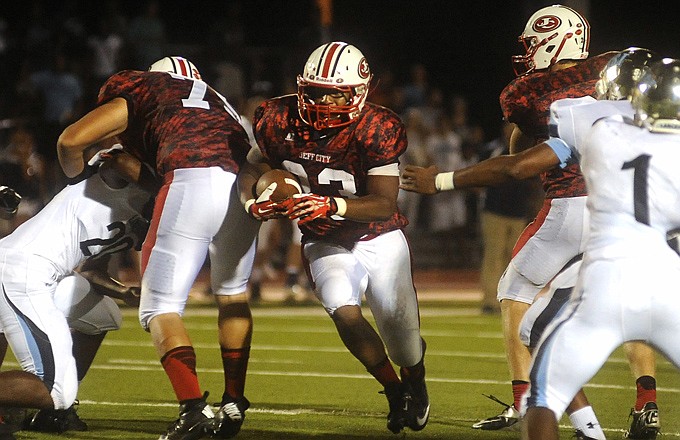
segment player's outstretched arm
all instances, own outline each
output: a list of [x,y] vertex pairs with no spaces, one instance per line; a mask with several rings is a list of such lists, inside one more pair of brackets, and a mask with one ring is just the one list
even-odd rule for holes
[[[521,180],[536,176],[551,169],[560,164],[560,159],[551,147],[544,142],[515,155],[503,155],[494,157],[465,168],[451,172],[434,174],[436,167],[426,168],[407,166],[402,174],[401,188],[425,194],[433,194],[438,191],[476,187],[495,186],[513,180]],[[440,185],[435,185],[436,180],[445,181]]]
[[67,177],[72,178],[77,176],[84,170],[85,164],[83,153],[86,148],[91,145],[121,133],[127,128],[128,117],[127,102],[122,98],[114,98],[114,99],[96,108],[85,115],[80,119],[66,128],[61,134],[57,142],[57,153],[60,164]]

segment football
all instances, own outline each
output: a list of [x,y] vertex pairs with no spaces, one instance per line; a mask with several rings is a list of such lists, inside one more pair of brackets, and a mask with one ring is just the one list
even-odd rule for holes
[[288,171],[281,169],[272,169],[261,176],[257,182],[255,190],[257,196],[260,197],[265,190],[273,183],[276,183],[276,187],[268,198],[272,201],[276,202],[280,202],[293,195],[301,193],[301,188],[296,176]]

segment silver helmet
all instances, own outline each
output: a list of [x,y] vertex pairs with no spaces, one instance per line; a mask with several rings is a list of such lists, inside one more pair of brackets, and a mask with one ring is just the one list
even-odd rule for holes
[[630,96],[635,86],[642,76],[649,70],[649,66],[660,59],[658,55],[647,49],[635,47],[630,47],[618,53],[612,57],[600,73],[600,78],[596,84],[597,99],[615,100],[630,99]]
[[652,64],[649,70],[638,82],[633,91],[631,102],[635,112],[635,120],[641,126],[652,132],[671,133],[680,133],[680,59],[665,58]]

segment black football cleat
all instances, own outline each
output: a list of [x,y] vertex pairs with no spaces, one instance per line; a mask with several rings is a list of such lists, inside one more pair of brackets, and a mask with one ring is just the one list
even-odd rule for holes
[[392,433],[397,434],[403,430],[407,423],[407,413],[411,400],[411,396],[406,390],[402,383],[396,383],[387,385],[381,393],[386,395],[388,401],[389,411],[387,418],[387,427]]
[[180,405],[179,418],[169,426],[167,432],[161,435],[158,440],[197,440],[212,433],[212,426],[214,415],[210,407],[206,402],[208,393],[206,392],[202,399]]
[[64,410],[48,409],[43,409],[26,418],[24,422],[24,429],[30,431],[54,433],[62,433],[68,431],[87,431],[88,427],[86,423],[81,420],[77,413],[78,400],[72,406]]
[[489,398],[506,407],[501,413],[495,416],[484,419],[472,425],[472,428],[484,430],[500,430],[509,428],[515,430],[519,428],[520,414],[518,410],[513,405],[509,405],[501,401],[494,396],[490,395],[489,396],[485,395],[485,397]]
[[406,420],[406,424],[412,431],[419,431],[425,428],[429,419],[430,407],[430,403],[425,380],[424,358],[426,349],[426,342],[422,340],[423,353],[422,358],[419,364],[422,370],[418,377],[414,379],[413,375],[406,374],[408,370],[402,367],[401,370],[402,381],[406,391],[412,397],[407,400]]
[[646,403],[640,411],[631,410],[629,418],[632,417],[632,421],[629,431],[625,433],[624,438],[642,440],[655,440],[660,431],[660,424],[659,420],[658,407],[656,403],[651,401]]
[[245,413],[250,405],[248,399],[243,396],[235,400],[223,400],[220,407],[217,411],[214,418],[212,426],[212,437],[219,439],[226,439],[234,437],[238,434],[245,419]]

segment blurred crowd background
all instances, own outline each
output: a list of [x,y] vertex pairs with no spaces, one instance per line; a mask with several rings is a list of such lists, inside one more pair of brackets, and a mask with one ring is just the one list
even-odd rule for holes
[[[508,126],[503,123],[497,97],[502,89],[513,77],[509,56],[522,52],[516,39],[533,11],[551,2],[526,1],[474,2],[461,6],[457,2],[360,0],[234,0],[189,2],[149,0],[61,0],[30,0],[3,5],[0,11],[0,183],[15,188],[23,197],[18,218],[0,224],[0,237],[34,214],[66,184],[56,159],[56,140],[62,129],[94,107],[99,88],[110,75],[122,69],[144,69],[165,55],[182,55],[194,61],[206,81],[228,98],[248,122],[256,106],[264,99],[297,91],[295,80],[311,50],[327,40],[345,40],[363,50],[375,75],[369,100],[393,109],[407,124],[409,147],[401,163],[426,166],[434,164],[444,171],[460,168],[501,152],[507,144]],[[488,211],[528,221],[540,206],[542,194],[537,182],[525,182],[516,188],[503,188],[504,193],[494,194],[493,190],[455,191],[430,197],[401,193],[400,206],[411,222],[407,230],[413,248],[415,268],[480,268],[485,240],[480,220]],[[637,45],[664,51],[648,35],[634,42],[620,39],[626,28],[611,21],[610,12],[582,0],[563,2],[590,16],[594,31],[591,53]],[[292,228],[286,226],[268,233],[268,259],[284,267]],[[633,11],[616,11],[624,18]],[[606,22],[608,33],[597,28]]]

